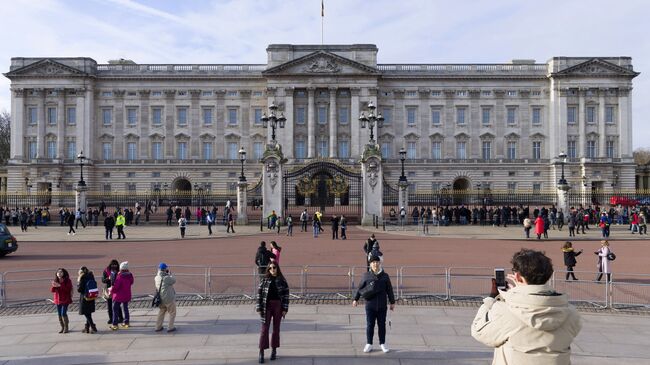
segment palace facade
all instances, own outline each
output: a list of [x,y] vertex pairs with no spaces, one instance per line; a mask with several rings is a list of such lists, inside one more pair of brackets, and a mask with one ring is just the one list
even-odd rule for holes
[[561,169],[560,153],[566,153],[565,175],[573,189],[608,191],[635,188],[635,167],[632,155],[632,79],[637,76],[629,57],[553,57],[544,64],[524,59],[502,64],[377,64],[378,48],[374,45],[275,45],[269,45],[267,62],[260,64],[139,64],[126,60],[100,64],[90,58],[13,58],[9,72],[12,94],[11,155],[7,175],[7,191],[72,191],[80,175],[76,156],[81,150],[87,158],[84,174],[90,190],[108,192],[205,189],[234,192],[241,167],[238,152],[241,146],[247,151],[246,173],[251,184],[259,180],[263,165],[259,163],[272,130],[264,128],[260,120],[274,101],[287,119],[285,128],[275,130],[289,169],[326,158],[356,168],[371,131],[360,127],[359,116],[371,101],[385,119],[382,128],[373,131],[382,153],[385,182],[395,184],[401,175],[399,149],[406,149],[405,173],[412,191],[429,191],[443,188],[524,191],[554,191]]

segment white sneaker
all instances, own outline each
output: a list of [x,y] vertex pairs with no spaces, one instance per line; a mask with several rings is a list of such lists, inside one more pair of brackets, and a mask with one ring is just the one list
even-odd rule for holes
[[370,344],[366,344],[363,350],[364,353],[368,353],[372,351],[372,345]]
[[388,345],[382,344],[380,346],[382,351],[385,353],[387,353],[391,350],[386,346]]

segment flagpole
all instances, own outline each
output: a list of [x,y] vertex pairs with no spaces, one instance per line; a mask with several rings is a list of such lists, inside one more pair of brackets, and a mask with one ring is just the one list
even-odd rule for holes
[[325,44],[324,43],[323,38],[324,40],[324,0],[321,0],[321,45]]

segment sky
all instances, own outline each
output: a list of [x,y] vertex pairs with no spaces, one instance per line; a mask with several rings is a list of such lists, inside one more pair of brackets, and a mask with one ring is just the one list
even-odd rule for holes
[[[324,0],[323,36],[325,44],[371,43],[378,46],[378,63],[506,63],[513,59],[534,59],[540,64],[555,56],[630,56],[636,71],[642,74],[632,81],[634,148],[650,148],[650,125],[644,121],[650,113],[650,43],[647,39],[650,27],[647,17],[650,12],[650,0],[544,0],[446,0]],[[0,19],[3,30],[0,34],[0,73],[9,71],[11,57],[89,57],[101,63],[120,58],[130,59],[138,63],[266,63],[266,47],[270,44],[321,44],[321,0],[29,0],[3,1]],[[10,111],[10,81],[0,75],[0,110]]]

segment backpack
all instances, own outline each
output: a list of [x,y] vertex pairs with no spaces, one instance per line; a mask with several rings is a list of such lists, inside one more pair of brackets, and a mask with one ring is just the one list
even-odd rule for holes
[[96,300],[99,294],[99,290],[98,289],[96,280],[93,278],[86,280],[84,295],[84,300],[88,301],[92,301]]

